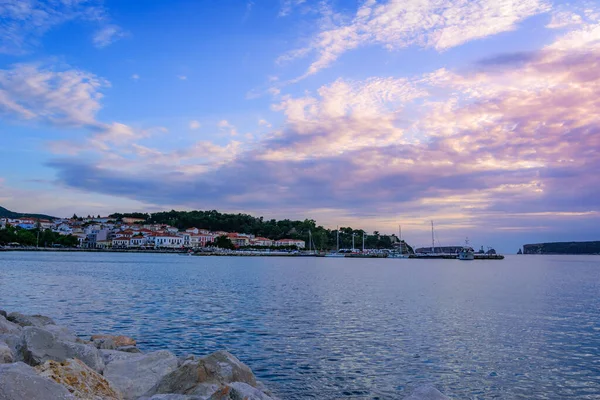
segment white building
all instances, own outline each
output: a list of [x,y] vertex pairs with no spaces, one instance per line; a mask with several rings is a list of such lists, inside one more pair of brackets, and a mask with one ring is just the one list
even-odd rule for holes
[[288,246],[295,246],[299,249],[304,249],[305,247],[305,242],[302,240],[286,239],[282,239],[275,242],[274,245],[279,247]]
[[206,247],[207,243],[213,242],[215,237],[214,235],[210,234],[199,234],[195,235],[191,235],[190,238],[190,246],[195,248],[202,247]]
[[179,248],[183,247],[184,243],[183,237],[172,235],[165,234],[161,234],[154,237],[154,244],[156,247],[171,248]]

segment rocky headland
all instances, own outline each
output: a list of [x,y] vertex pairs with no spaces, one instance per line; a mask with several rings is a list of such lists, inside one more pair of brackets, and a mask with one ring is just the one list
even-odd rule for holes
[[[145,353],[138,349],[136,341],[131,337],[100,334],[91,336],[88,340],[78,337],[69,328],[57,325],[51,318],[39,315],[26,315],[16,312],[8,314],[0,309],[0,400],[65,400],[69,399],[102,400],[269,400],[277,398],[255,376],[250,368],[228,352],[220,351],[204,356],[191,355],[179,357],[166,350]],[[406,400],[450,400],[431,386],[417,388]]]

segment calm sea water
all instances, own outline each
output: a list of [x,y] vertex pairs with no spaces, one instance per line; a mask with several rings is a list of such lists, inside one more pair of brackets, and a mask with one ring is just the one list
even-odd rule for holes
[[191,257],[155,254],[38,253],[2,252],[0,256],[0,308],[49,315],[83,335],[115,331],[135,337],[143,350],[168,349],[178,354],[203,354],[224,348],[232,352],[255,370],[256,375],[284,399],[318,398],[393,399],[405,397],[417,384],[432,383],[454,399],[600,399],[600,256],[511,256],[502,261],[481,261],[372,259]]

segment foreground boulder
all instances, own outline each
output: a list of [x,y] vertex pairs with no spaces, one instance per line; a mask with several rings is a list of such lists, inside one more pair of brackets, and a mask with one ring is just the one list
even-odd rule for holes
[[177,357],[168,351],[162,350],[131,358],[109,362],[104,371],[104,376],[111,382],[114,387],[120,391],[125,399],[135,399],[145,394],[154,386],[166,375],[172,372],[177,368],[178,362]]
[[56,325],[54,321],[50,318],[45,316],[39,315],[26,315],[16,312],[8,314],[7,319],[12,322],[21,326],[31,326],[42,327],[46,325],[50,325],[51,324]]
[[259,390],[247,384],[240,382],[234,382],[223,387],[216,391],[208,400],[272,400],[272,398]]
[[81,361],[76,359],[70,359],[62,362],[52,361],[48,361],[36,368],[40,376],[46,377],[67,388],[70,393],[77,399],[94,400],[122,400],[121,394],[113,388],[105,378],[94,371]]
[[98,350],[94,346],[79,343],[62,341],[57,338],[53,333],[41,328],[28,326],[23,329],[21,336],[21,340],[17,347],[17,358],[32,366],[36,366],[49,360],[60,361],[64,361],[71,358],[78,358],[94,370],[101,373],[104,368],[104,363]]
[[35,370],[29,366],[21,362],[10,364],[4,364],[0,365],[0,400],[46,400],[50,399],[55,400],[72,400],[76,398],[64,387],[44,377],[38,376]]
[[136,341],[132,338],[122,335],[114,336],[116,335],[91,335],[91,341],[99,348],[113,350],[120,347],[136,346]]
[[446,396],[439,391],[431,385],[427,385],[416,388],[410,396],[405,398],[404,400],[450,400],[450,398]]
[[21,329],[22,328],[18,325],[12,322],[7,320],[4,316],[0,315],[0,334],[16,334],[20,333]]
[[167,375],[155,386],[146,395],[151,395],[163,393],[194,394],[195,395],[210,395],[209,391],[222,385],[234,382],[242,382],[252,386],[256,386],[256,379],[250,368],[244,364],[231,354],[225,351],[218,351],[208,356],[198,359],[188,359],[176,370]]
[[10,363],[14,362],[14,357],[13,352],[9,346],[5,343],[4,342],[0,342],[0,364]]
[[75,334],[69,329],[65,327],[51,324],[45,326],[42,328],[52,333],[58,340],[72,342],[76,342],[77,338]]
[[100,349],[99,351],[102,357],[105,364],[106,365],[114,361],[125,360],[129,360],[141,357],[144,354],[137,353],[133,353],[125,352],[117,350],[108,350]]

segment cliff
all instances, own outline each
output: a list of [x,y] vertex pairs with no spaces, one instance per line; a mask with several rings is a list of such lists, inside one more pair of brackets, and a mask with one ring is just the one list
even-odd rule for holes
[[523,246],[523,254],[573,254],[571,255],[580,254],[600,254],[600,241],[590,241],[588,242],[557,242],[549,243],[527,244]]

